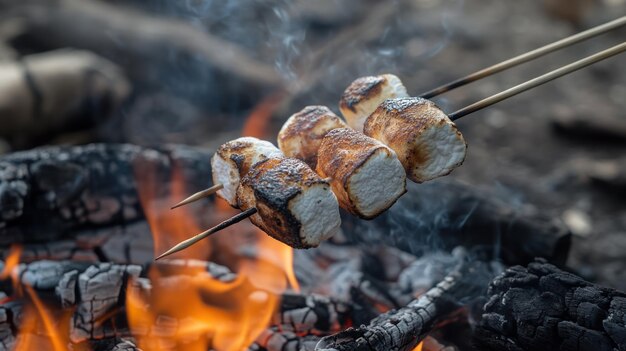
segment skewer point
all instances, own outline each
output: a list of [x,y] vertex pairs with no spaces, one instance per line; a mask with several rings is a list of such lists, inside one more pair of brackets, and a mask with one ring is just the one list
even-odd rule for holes
[[188,197],[175,205],[170,208],[173,209],[183,206],[187,204],[192,203],[212,195],[223,188],[223,184],[217,184],[215,185],[202,191],[196,193]]
[[239,222],[246,218],[250,217],[258,211],[257,208],[250,208],[230,218],[207,230],[181,242],[155,258],[155,262],[156,261],[162,258],[183,250],[193,245],[199,241],[223,229]]

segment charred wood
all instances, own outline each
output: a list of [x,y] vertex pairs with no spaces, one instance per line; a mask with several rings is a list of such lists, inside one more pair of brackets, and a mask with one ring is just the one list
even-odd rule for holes
[[290,331],[282,331],[275,326],[264,331],[248,349],[248,351],[314,351],[316,345],[319,341],[319,337],[314,335],[300,336]]
[[93,126],[112,114],[130,93],[130,85],[118,66],[105,59],[86,51],[64,49],[45,53],[24,56],[19,62],[0,63],[0,136],[15,139],[16,134],[25,140],[12,140],[23,147],[32,138],[50,136],[59,131],[70,131]]
[[[142,351],[132,341],[119,338],[113,338],[111,339],[100,340],[89,343],[89,348],[86,350],[101,351]],[[80,347],[73,347],[71,351],[81,351]]]
[[327,297],[319,295],[303,295],[291,293],[286,293],[281,296],[280,312],[273,321],[272,324],[280,326],[282,331],[290,331],[300,336],[312,335],[323,335],[340,331],[353,324],[354,316],[354,307],[349,303],[337,301]]
[[489,301],[484,307],[484,314],[475,335],[477,343],[482,348],[494,350],[561,350],[565,351],[578,350],[626,350],[626,294],[615,290],[590,283],[575,275],[561,270],[543,260],[537,260],[526,267],[516,266],[509,269],[495,279],[490,285],[488,293]]
[[178,176],[191,192],[204,188],[210,174],[209,157],[207,152],[184,146],[178,146],[160,150],[144,148],[128,145],[113,145],[94,144],[86,146],[66,147],[50,147],[15,153],[0,158],[0,246],[18,243],[39,243],[73,237],[79,233],[86,233],[90,229],[125,225],[144,218],[138,186],[145,186],[146,191],[155,198],[169,194],[170,184]]
[[478,264],[464,266],[449,275],[437,285],[404,307],[397,310],[392,310],[375,318],[367,325],[362,325],[357,328],[351,328],[333,335],[322,338],[316,347],[317,351],[327,351],[358,350],[362,351],[381,350],[411,350],[431,332],[435,329],[442,320],[451,319],[454,312],[461,308],[460,299],[463,296],[467,298],[479,296],[482,291],[480,280],[476,274],[485,268]]
[[[96,344],[104,350],[109,350],[118,338],[145,336],[171,330],[173,326],[183,322],[167,316],[159,316],[154,325],[131,330],[127,324],[125,306],[126,302],[125,293],[130,290],[149,296],[153,289],[173,288],[180,287],[186,275],[207,274],[208,278],[231,283],[236,277],[228,268],[213,263],[193,260],[166,260],[148,266],[107,264],[90,265],[85,263],[68,261],[42,261],[18,264],[7,275],[14,278],[1,281],[0,289],[9,293],[14,299],[0,305],[0,342],[8,345],[7,350],[11,348],[21,324],[22,307],[29,297],[23,294],[23,287],[32,288],[39,297],[59,310],[71,313],[69,337],[75,351],[86,345],[94,350]],[[374,317],[370,310],[361,307],[352,302],[343,302],[319,295],[304,295],[293,293],[286,293],[281,296],[280,305],[272,320],[273,327],[260,336],[255,346],[262,350],[278,350],[279,343],[284,350],[305,348],[313,350],[320,336],[337,332],[355,324],[366,323]],[[150,269],[162,277],[157,281],[153,281],[147,276]],[[132,347],[121,341],[119,347]],[[6,267],[0,264],[0,270],[5,271]]]
[[[209,262],[190,260],[167,260],[151,266],[102,264],[96,265],[65,261],[40,261],[27,264],[21,264],[12,269],[9,275],[17,278],[4,280],[0,288],[4,291],[11,292],[12,300],[0,304],[0,344],[9,345],[15,342],[16,333],[20,328],[22,320],[22,306],[29,297],[20,292],[24,286],[32,288],[37,295],[49,304],[56,307],[59,311],[68,311],[73,314],[70,323],[69,338],[73,345],[79,345],[99,340],[109,341],[113,338],[130,336],[124,310],[126,301],[125,294],[126,289],[149,289],[151,282],[145,277],[149,269],[156,269],[162,274],[172,275],[164,279],[170,284],[176,284],[176,279],[186,274],[194,274],[203,272],[213,279],[225,282],[235,280],[235,275],[225,267]],[[20,286],[13,286],[14,280]],[[133,331],[135,337],[139,331]]]

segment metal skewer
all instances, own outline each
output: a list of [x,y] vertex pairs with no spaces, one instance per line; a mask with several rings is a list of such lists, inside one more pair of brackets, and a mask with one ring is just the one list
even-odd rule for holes
[[562,67],[530,80],[496,94],[447,115],[453,121],[501,101],[541,85],[558,78],[581,69],[590,65],[626,51],[626,42],[622,43],[600,52]]
[[458,87],[463,86],[486,77],[521,64],[530,61],[547,54],[599,35],[626,25],[626,15],[615,20],[595,27],[536,49],[517,56],[453,81],[421,94],[420,97],[428,99],[441,94],[452,90]]
[[203,232],[192,237],[179,243],[159,256],[154,260],[158,260],[164,257],[180,251],[185,249],[191,246],[197,242],[227,227],[237,223],[253,215],[257,212],[257,208],[251,208],[240,213]]

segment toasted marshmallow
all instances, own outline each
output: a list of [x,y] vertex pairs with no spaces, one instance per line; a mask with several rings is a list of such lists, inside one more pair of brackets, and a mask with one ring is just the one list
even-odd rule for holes
[[341,222],[338,201],[332,191],[329,183],[321,178],[309,167],[302,161],[293,158],[281,157],[272,157],[253,165],[249,172],[241,179],[241,183],[237,191],[238,205],[242,211],[252,208],[257,208],[257,213],[250,217],[251,222],[276,239],[295,248],[309,248],[318,246],[321,242],[333,236],[339,229]]
[[317,153],[320,145],[323,138],[330,130],[347,127],[343,120],[333,113],[330,109],[325,106],[308,106],[299,112],[294,114],[285,122],[278,135],[278,145],[281,151],[288,157],[293,157],[302,160],[315,170],[317,162]]
[[461,133],[447,115],[431,101],[420,98],[398,98],[385,100],[366,121],[363,133],[384,143],[394,150],[405,169],[408,178],[419,183],[449,174],[455,168],[462,164],[465,158],[467,145]]
[[279,149],[269,142],[252,137],[243,137],[228,142],[220,146],[212,158],[211,162],[213,183],[216,184],[223,184],[223,188],[217,192],[217,195],[224,199],[233,207],[237,207],[236,191],[239,185],[241,177],[246,174],[253,165],[271,156],[283,156]]
[[318,162],[316,170],[320,176],[330,178],[332,189],[339,201],[340,206],[353,214],[366,219],[374,218],[392,206],[398,198],[406,192],[406,178],[404,170],[394,151],[378,141],[350,128],[340,128],[328,132],[322,142],[318,152]]
[[349,85],[342,95],[339,105],[341,111],[349,126],[358,131],[363,131],[363,127],[366,119],[384,100],[392,98],[408,97],[407,90],[398,77],[392,74],[382,74],[384,75],[363,77],[357,79]]

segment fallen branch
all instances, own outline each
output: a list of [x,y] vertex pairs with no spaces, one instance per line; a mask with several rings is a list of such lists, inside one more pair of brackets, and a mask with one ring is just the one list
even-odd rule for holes
[[0,246],[19,243],[41,243],[73,237],[91,228],[125,225],[144,218],[140,195],[140,186],[151,200],[170,194],[172,180],[176,180],[184,183],[187,192],[197,191],[205,187],[210,174],[209,152],[184,146],[175,146],[158,150],[126,145],[93,144],[74,147],[50,147],[15,153],[0,157]]

